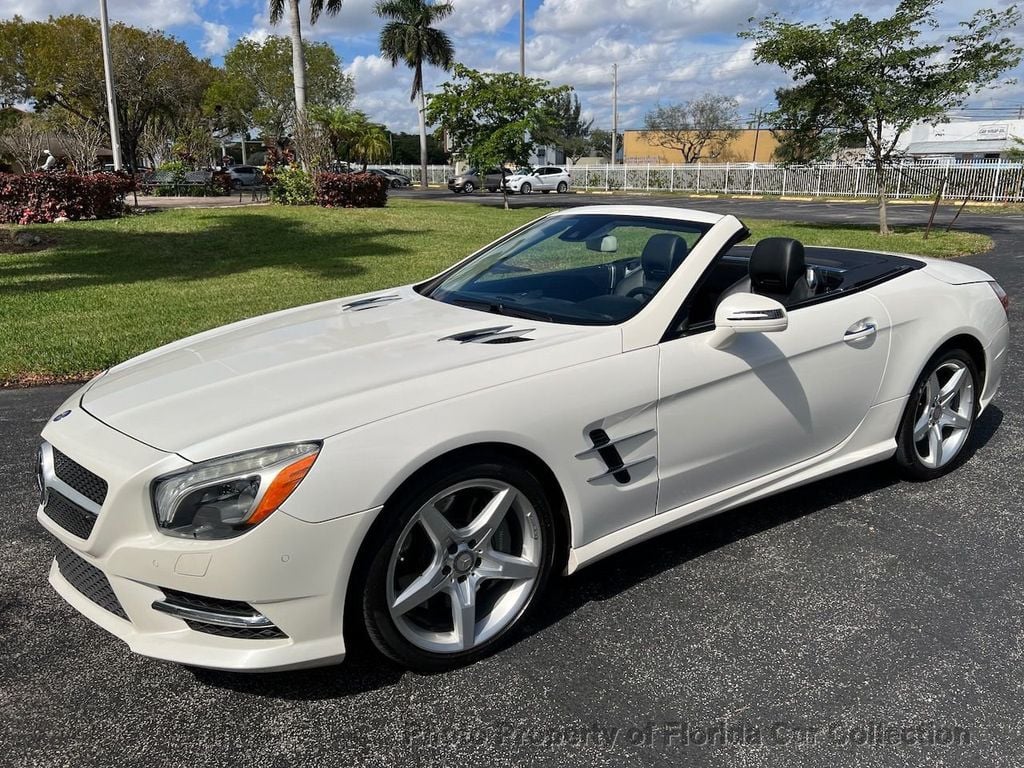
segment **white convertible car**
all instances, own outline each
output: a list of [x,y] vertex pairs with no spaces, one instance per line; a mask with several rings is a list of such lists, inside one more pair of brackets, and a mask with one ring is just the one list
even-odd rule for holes
[[540,601],[545,582],[668,529],[851,468],[892,458],[910,478],[931,479],[957,466],[977,417],[998,391],[1008,343],[1008,298],[988,274],[963,264],[803,245],[777,237],[739,248],[748,232],[737,218],[681,209],[631,206],[573,208],[531,222],[424,283],[287,310],[199,334],[115,366],[72,395],[46,426],[39,455],[40,522],[59,542],[49,581],[71,605],[141,654],[202,667],[249,670],[294,668],[340,661],[355,633],[366,634],[383,653],[415,671],[439,670],[472,661],[508,640]]

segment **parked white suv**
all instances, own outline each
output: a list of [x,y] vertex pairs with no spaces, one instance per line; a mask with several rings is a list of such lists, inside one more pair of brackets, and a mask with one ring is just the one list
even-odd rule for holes
[[572,174],[566,169],[555,166],[546,166],[538,168],[531,172],[519,172],[507,179],[507,186],[510,191],[525,194],[529,194],[534,191],[566,193],[572,184]]

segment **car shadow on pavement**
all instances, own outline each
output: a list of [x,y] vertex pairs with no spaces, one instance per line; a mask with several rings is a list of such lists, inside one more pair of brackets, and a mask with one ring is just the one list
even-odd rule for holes
[[[666,533],[611,556],[573,576],[558,578],[545,598],[547,605],[529,622],[517,641],[555,625],[590,603],[608,600],[659,574],[731,544],[838,504],[901,483],[901,478],[890,461],[871,465],[730,510]],[[350,646],[349,657],[342,666],[261,674],[236,673],[196,668],[189,668],[201,684],[249,694],[291,700],[327,700],[390,687],[408,673],[366,645],[366,638],[346,639]],[[966,461],[991,440],[1004,418],[1002,411],[992,404],[978,421],[963,455]]]

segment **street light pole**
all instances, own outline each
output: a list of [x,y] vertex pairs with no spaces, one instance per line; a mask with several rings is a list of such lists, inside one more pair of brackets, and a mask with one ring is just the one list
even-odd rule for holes
[[526,0],[521,0],[520,25],[520,75],[525,78],[525,47],[526,23],[525,19],[526,15]]
[[611,164],[615,165],[617,161],[617,148],[618,121],[617,98],[618,87],[617,70],[617,63],[613,63],[613,70],[612,121],[612,130],[611,145],[612,149]]
[[111,53],[109,35],[109,24],[106,0],[100,0],[100,17],[101,37],[108,111],[110,127],[111,147],[113,158],[114,170],[119,172],[122,168],[122,157],[120,137],[113,77]]

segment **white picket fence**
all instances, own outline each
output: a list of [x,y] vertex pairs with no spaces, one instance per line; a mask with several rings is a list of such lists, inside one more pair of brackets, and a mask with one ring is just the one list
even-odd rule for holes
[[[724,194],[852,198],[869,198],[877,194],[877,174],[873,168],[846,165],[786,166],[767,164],[726,164],[578,166],[571,168],[574,189],[594,191],[684,192],[694,194]],[[985,162],[936,165],[908,164],[886,168],[885,181],[890,197],[896,199],[931,198],[945,185],[944,197],[948,199],[996,202],[1024,202],[1024,163]],[[443,186],[454,171],[450,166],[428,166],[428,183]],[[408,175],[419,184],[420,166],[389,166]]]

